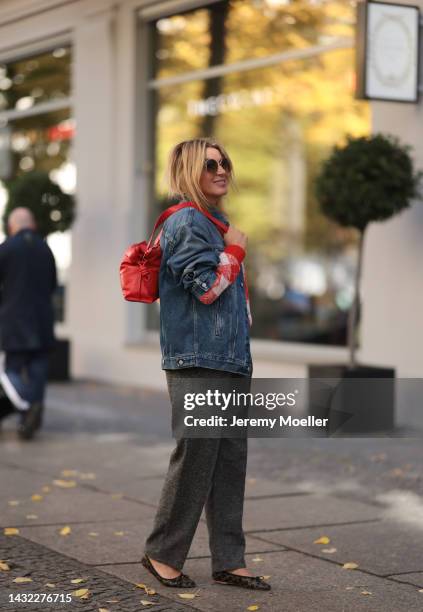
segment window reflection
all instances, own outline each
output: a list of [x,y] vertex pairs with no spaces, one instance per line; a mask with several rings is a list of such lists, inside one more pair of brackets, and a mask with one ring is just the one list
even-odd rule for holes
[[163,78],[177,74],[199,69],[207,68],[210,42],[209,19],[209,11],[205,8],[190,13],[163,18],[157,21],[154,28],[155,41],[154,60],[155,58],[154,78]]
[[[254,318],[253,335],[259,338],[338,345],[345,345],[347,313],[352,301],[356,248],[356,237],[353,231],[336,226],[320,213],[313,191],[313,182],[321,163],[335,143],[341,142],[347,133],[357,135],[369,132],[369,109],[366,102],[354,100],[354,50],[345,44],[345,48],[330,50],[313,49],[301,59],[292,59],[266,67],[230,71],[222,76],[159,87],[155,93],[155,138],[156,160],[155,188],[157,208],[166,201],[166,187],[163,180],[167,154],[176,142],[190,137],[212,135],[221,140],[233,158],[238,189],[228,196],[226,205],[234,224],[247,233],[249,238],[247,269]],[[331,36],[353,36],[354,13],[352,4],[344,2],[249,2],[224,2],[217,8],[226,21],[218,26],[215,15],[214,27],[222,27],[228,40],[221,44],[219,63],[275,54],[282,48],[303,48],[319,43]],[[210,44],[213,48],[213,15],[209,14]],[[190,35],[180,27],[177,37],[182,41]],[[156,66],[159,74],[163,67],[159,59]],[[214,53],[209,47],[209,64]],[[159,36],[156,42],[159,48],[162,43]],[[291,28],[288,38],[283,33]],[[167,71],[173,67],[168,61]]]
[[12,167],[11,178],[29,170],[36,169],[50,172],[65,163],[68,158],[75,127],[68,108],[63,110],[13,120],[9,122],[10,140],[10,154],[12,158]]
[[221,64],[228,64],[253,58],[263,58],[274,54],[316,45],[326,45],[353,35],[355,1],[341,0],[295,0],[232,0],[214,3],[210,7],[157,20],[154,30],[156,39],[155,57],[156,61],[155,78],[161,78]]
[[0,64],[0,110],[27,110],[39,103],[70,96],[70,75],[71,57],[69,48],[60,47],[46,53],[6,64]]

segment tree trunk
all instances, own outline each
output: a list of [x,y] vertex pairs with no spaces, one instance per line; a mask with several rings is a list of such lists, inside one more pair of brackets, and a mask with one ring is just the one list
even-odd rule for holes
[[364,230],[360,231],[357,268],[355,279],[354,295],[353,302],[348,315],[348,334],[349,360],[350,369],[356,367],[356,356],[355,358],[357,343],[357,317],[360,300],[360,289],[362,265],[364,238]]
[[[209,67],[222,64],[224,63],[226,51],[226,21],[229,9],[229,3],[217,4],[211,7],[210,14],[210,25],[211,41],[209,61]],[[206,100],[211,97],[216,97],[220,95],[222,91],[223,80],[222,76],[204,80],[204,85],[203,98]],[[216,116],[212,115],[205,115],[199,127],[199,137],[213,137],[215,130]]]

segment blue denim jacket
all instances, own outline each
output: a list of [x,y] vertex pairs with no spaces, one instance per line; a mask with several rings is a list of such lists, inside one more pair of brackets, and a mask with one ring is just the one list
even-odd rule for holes
[[[162,253],[159,281],[160,309],[160,340],[162,352],[162,369],[178,369],[192,367],[203,367],[251,376],[252,369],[249,336],[249,323],[242,271],[238,275],[235,281],[227,287],[212,304],[203,304],[199,298],[210,289],[216,277],[215,270],[219,263],[219,256],[225,245],[222,237],[215,225],[195,208],[185,208],[173,214],[165,221],[160,241]],[[227,222],[225,216],[217,209],[211,213],[219,220]]]

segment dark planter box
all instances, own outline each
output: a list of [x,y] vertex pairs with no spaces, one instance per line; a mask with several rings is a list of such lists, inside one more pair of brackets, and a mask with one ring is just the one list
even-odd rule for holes
[[359,365],[352,369],[347,365],[336,364],[332,365],[309,365],[308,369],[309,379],[309,399],[308,410],[310,414],[320,418],[328,418],[326,429],[326,435],[373,434],[389,434],[394,429],[395,397],[395,370],[391,368]]
[[49,358],[49,369],[48,380],[57,382],[70,381],[70,341],[65,339],[56,340],[55,346],[51,352]]

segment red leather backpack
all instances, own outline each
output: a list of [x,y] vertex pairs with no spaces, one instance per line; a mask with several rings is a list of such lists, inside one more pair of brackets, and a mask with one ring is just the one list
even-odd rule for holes
[[159,226],[170,216],[183,208],[194,207],[212,221],[223,235],[228,230],[228,226],[214,217],[209,212],[202,210],[195,202],[183,202],[170,207],[161,214],[155,224],[148,243],[145,241],[131,245],[126,251],[120,265],[120,281],[124,298],[128,301],[151,303],[159,299],[159,273],[162,254],[160,243],[161,231],[153,243],[154,235]]

